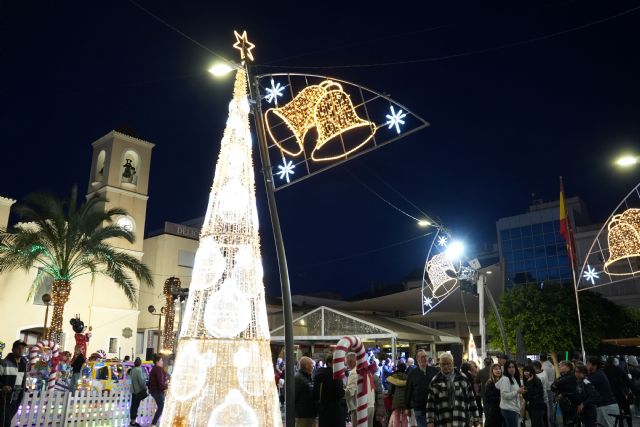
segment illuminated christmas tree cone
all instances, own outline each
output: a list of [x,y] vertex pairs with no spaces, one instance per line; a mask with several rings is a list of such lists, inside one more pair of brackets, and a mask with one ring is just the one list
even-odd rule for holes
[[198,249],[196,253],[189,296],[178,341],[177,354],[161,425],[165,427],[174,426],[210,427],[251,426],[269,427],[283,425],[271,361],[270,341],[264,293],[252,157],[252,147],[248,116],[247,77],[244,69],[238,69],[233,98],[229,107],[229,116],[223,138]]

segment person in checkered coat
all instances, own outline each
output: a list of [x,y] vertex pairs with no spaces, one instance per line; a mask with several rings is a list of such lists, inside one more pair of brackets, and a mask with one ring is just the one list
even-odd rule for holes
[[444,353],[440,358],[441,371],[434,377],[429,386],[427,397],[426,415],[428,427],[466,427],[479,425],[479,416],[475,398],[472,389],[472,385],[464,375],[454,369],[453,359],[450,353]]

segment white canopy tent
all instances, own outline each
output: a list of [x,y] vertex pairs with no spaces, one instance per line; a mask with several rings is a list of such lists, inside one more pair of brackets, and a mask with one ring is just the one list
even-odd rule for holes
[[[392,354],[396,355],[396,345],[398,341],[418,343],[449,344],[463,344],[460,338],[450,334],[412,322],[397,318],[369,315],[365,315],[333,309],[325,306],[320,306],[294,319],[293,324],[293,331],[295,342],[336,342],[346,335],[358,335],[363,341],[390,340],[392,348]],[[284,326],[274,328],[271,332],[271,342],[284,342]]]

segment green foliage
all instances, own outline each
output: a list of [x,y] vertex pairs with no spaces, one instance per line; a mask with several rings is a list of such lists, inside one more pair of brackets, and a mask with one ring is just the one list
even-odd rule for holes
[[104,210],[105,198],[99,195],[89,198],[85,203],[77,206],[77,187],[73,186],[71,197],[63,201],[48,193],[35,193],[26,197],[22,203],[16,206],[16,212],[22,221],[10,230],[0,233],[0,272],[22,269],[28,271],[32,268],[41,268],[41,274],[36,275],[29,294],[31,297],[37,291],[45,275],[51,276],[54,280],[71,280],[86,274],[107,276],[119,285],[133,306],[137,300],[137,291],[131,275],[135,276],[139,281],[153,287],[153,280],[149,268],[138,259],[111,246],[108,242],[117,239],[123,239],[131,243],[135,241],[135,234],[114,224],[114,219],[121,215],[128,215],[125,210],[118,208]]
[[[527,351],[533,353],[548,351],[580,349],[580,344],[575,295],[571,284],[546,283],[543,289],[535,285],[519,286],[503,293],[499,304],[499,308],[511,352],[515,352],[515,333],[517,326],[521,329]],[[583,334],[586,350],[597,350],[602,339],[635,336],[640,325],[640,311],[620,306],[604,298],[599,294],[588,291],[583,291],[579,293]],[[492,312],[487,319],[489,333],[492,337],[490,345],[495,348],[503,348],[495,317]]]

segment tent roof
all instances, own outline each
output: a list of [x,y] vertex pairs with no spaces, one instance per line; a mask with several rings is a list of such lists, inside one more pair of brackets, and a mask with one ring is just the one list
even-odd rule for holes
[[[362,340],[375,339],[389,339],[394,338],[398,340],[408,341],[444,343],[461,343],[460,338],[444,332],[402,319],[378,316],[362,315],[321,306],[300,316],[293,321],[294,327],[294,338],[298,341],[336,341],[347,335],[358,335]],[[284,325],[271,331],[271,341],[284,341]]]

